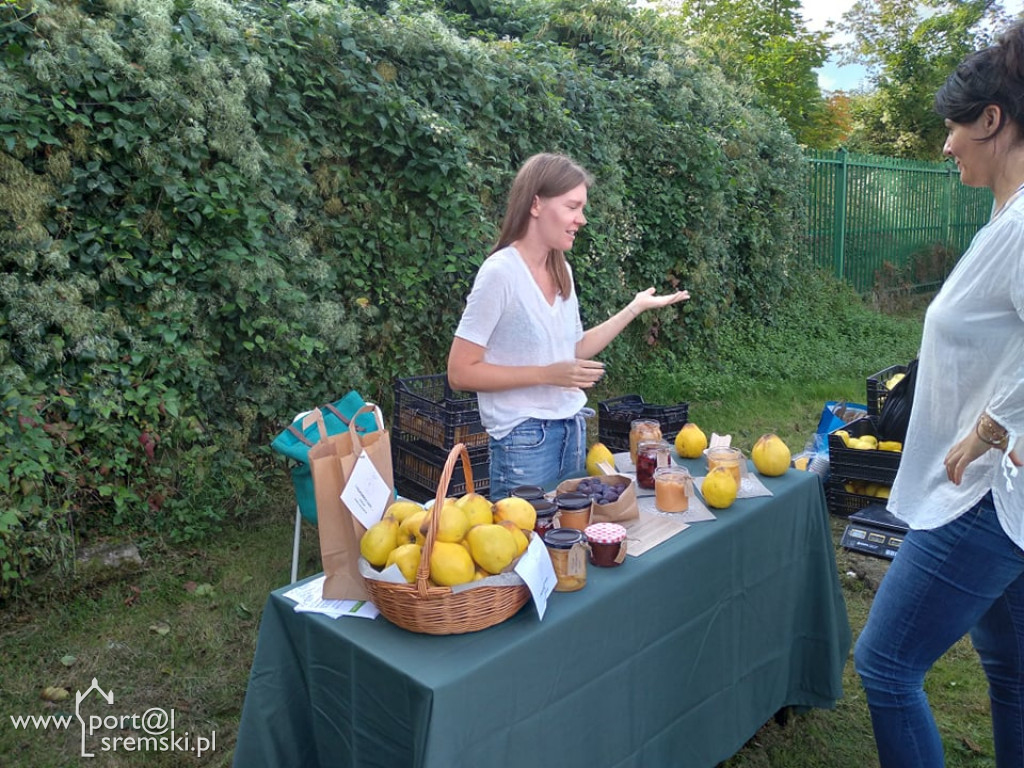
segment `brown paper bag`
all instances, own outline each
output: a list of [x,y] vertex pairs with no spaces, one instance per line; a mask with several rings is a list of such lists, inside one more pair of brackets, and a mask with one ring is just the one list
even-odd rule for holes
[[[626,484],[627,488],[615,502],[604,504],[592,503],[590,522],[594,523],[613,522],[617,523],[638,518],[639,514],[635,484],[630,478],[619,475],[606,475],[599,478],[604,482],[611,484]],[[575,478],[561,482],[556,488],[556,492],[562,492],[575,491],[582,478]]]
[[325,599],[369,600],[358,565],[360,555],[359,542],[365,528],[341,500],[341,494],[350,478],[358,457],[364,449],[376,469],[393,492],[394,484],[389,433],[384,428],[382,415],[376,405],[368,403],[353,415],[352,423],[360,413],[374,411],[378,424],[378,431],[362,434],[354,429],[321,439],[308,453],[317,508],[321,558],[325,576],[323,595]]

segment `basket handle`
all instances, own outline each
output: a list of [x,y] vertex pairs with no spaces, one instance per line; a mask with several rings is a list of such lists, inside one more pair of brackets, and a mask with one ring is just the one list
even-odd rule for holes
[[456,462],[461,458],[464,470],[467,490],[473,488],[473,480],[471,462],[468,451],[463,443],[458,443],[450,450],[440,476],[438,487],[429,518],[427,531],[416,576],[416,585],[418,594],[423,598],[427,598],[430,556],[433,548],[441,510],[444,504]]

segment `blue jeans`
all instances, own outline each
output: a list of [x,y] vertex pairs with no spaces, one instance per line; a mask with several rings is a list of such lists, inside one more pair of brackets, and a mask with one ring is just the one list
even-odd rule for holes
[[584,409],[573,418],[557,420],[528,419],[518,425],[507,435],[500,440],[490,439],[490,483],[489,498],[494,501],[507,497],[512,488],[521,485],[539,485],[550,492],[563,480],[585,474],[586,442],[586,415],[594,413],[589,409]]
[[990,492],[976,506],[955,520],[937,529],[908,531],[874,599],[866,625],[857,642],[853,656],[865,691],[882,768],[941,768],[944,764],[942,743],[923,689],[923,679],[936,660],[968,631],[989,681],[997,768],[1019,768],[1024,765],[1024,555],[1000,528]]

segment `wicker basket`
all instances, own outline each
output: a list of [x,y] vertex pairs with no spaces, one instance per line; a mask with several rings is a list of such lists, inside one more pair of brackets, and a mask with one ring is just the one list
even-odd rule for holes
[[389,621],[409,631],[437,635],[459,634],[476,631],[495,625],[513,616],[529,600],[530,592],[524,583],[512,585],[482,585],[455,592],[450,588],[428,584],[430,554],[433,548],[439,515],[445,499],[456,462],[461,458],[468,486],[472,488],[472,468],[469,454],[464,444],[458,443],[451,449],[441,474],[415,582],[402,584],[363,577],[371,601]]

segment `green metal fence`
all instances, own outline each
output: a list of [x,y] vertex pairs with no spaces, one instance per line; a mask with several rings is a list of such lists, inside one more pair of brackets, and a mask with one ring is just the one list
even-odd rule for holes
[[809,172],[807,253],[815,263],[831,271],[863,293],[878,287],[894,287],[894,281],[908,287],[926,287],[940,284],[979,228],[989,219],[993,199],[990,190],[967,187],[961,183],[954,163],[932,163],[856,154],[840,151],[806,151]]

